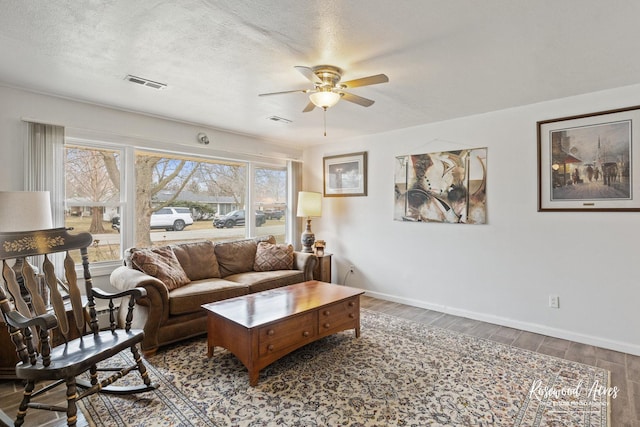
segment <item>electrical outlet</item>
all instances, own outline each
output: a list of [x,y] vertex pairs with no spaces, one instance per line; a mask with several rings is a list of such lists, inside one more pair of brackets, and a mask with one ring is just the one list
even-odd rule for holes
[[349,270],[350,273],[353,274],[355,273],[355,267],[354,265],[350,265]]
[[549,307],[558,309],[559,307],[559,296],[555,295],[550,295],[549,298]]

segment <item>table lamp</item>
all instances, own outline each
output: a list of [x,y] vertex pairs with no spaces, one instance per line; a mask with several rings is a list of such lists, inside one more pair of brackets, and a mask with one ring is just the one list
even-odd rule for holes
[[50,193],[47,191],[0,191],[0,231],[5,232],[28,231],[40,230],[53,228],[50,198]]
[[[0,232],[7,232],[30,231],[48,229],[53,228],[50,195],[49,191],[0,191]],[[21,293],[26,296],[28,292],[24,286],[24,282],[22,278],[22,270],[24,258],[17,258],[12,268],[16,274],[16,278],[21,288]]]
[[310,253],[314,252],[312,248],[315,241],[315,236],[311,229],[311,217],[320,217],[322,212],[322,193],[302,191],[298,193],[297,217],[306,217],[306,228],[301,237],[301,242],[303,246],[302,252]]

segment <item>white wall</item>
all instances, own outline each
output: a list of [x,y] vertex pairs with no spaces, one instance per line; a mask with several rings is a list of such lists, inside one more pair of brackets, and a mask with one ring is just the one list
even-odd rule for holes
[[[605,213],[537,212],[536,121],[640,104],[640,85],[638,85],[396,131],[308,149],[304,153],[304,189],[322,192],[322,156],[361,151],[368,151],[368,197],[323,198],[323,216],[312,221],[316,238],[327,240],[327,252],[333,253],[333,281],[363,288],[373,296],[640,355],[640,297],[639,264],[640,213]],[[451,150],[471,147],[488,147],[488,225],[462,225],[431,223],[409,223],[393,221],[393,177],[395,156]],[[548,308],[549,294],[560,295],[560,309]],[[347,267],[355,264],[356,274],[345,276]]]

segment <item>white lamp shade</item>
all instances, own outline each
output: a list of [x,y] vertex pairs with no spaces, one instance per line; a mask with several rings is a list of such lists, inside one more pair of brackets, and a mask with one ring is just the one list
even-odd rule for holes
[[309,96],[311,102],[318,107],[323,108],[328,108],[334,106],[341,98],[340,94],[334,92],[328,91],[321,91],[313,93]]
[[320,217],[322,213],[322,197],[321,193],[317,192],[311,192],[302,191],[298,193],[297,217]]
[[53,228],[50,195],[49,191],[19,191],[15,192],[5,191],[0,191],[0,231],[5,232],[41,230]]

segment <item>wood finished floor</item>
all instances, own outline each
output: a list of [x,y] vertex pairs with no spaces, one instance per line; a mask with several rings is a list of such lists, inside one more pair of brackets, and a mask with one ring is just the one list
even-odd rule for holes
[[[423,323],[487,339],[537,352],[608,369],[611,373],[611,385],[620,388],[617,398],[611,400],[611,427],[640,427],[640,357],[587,345],[478,321],[373,298],[365,295],[361,300],[362,307],[368,309]],[[21,398],[21,385],[13,381],[0,381],[0,406],[8,415],[13,416]],[[45,411],[30,410],[25,426],[43,426],[50,427],[67,425],[63,414]],[[49,396],[51,402],[64,403],[64,389]],[[89,425],[79,411],[78,427]]]

